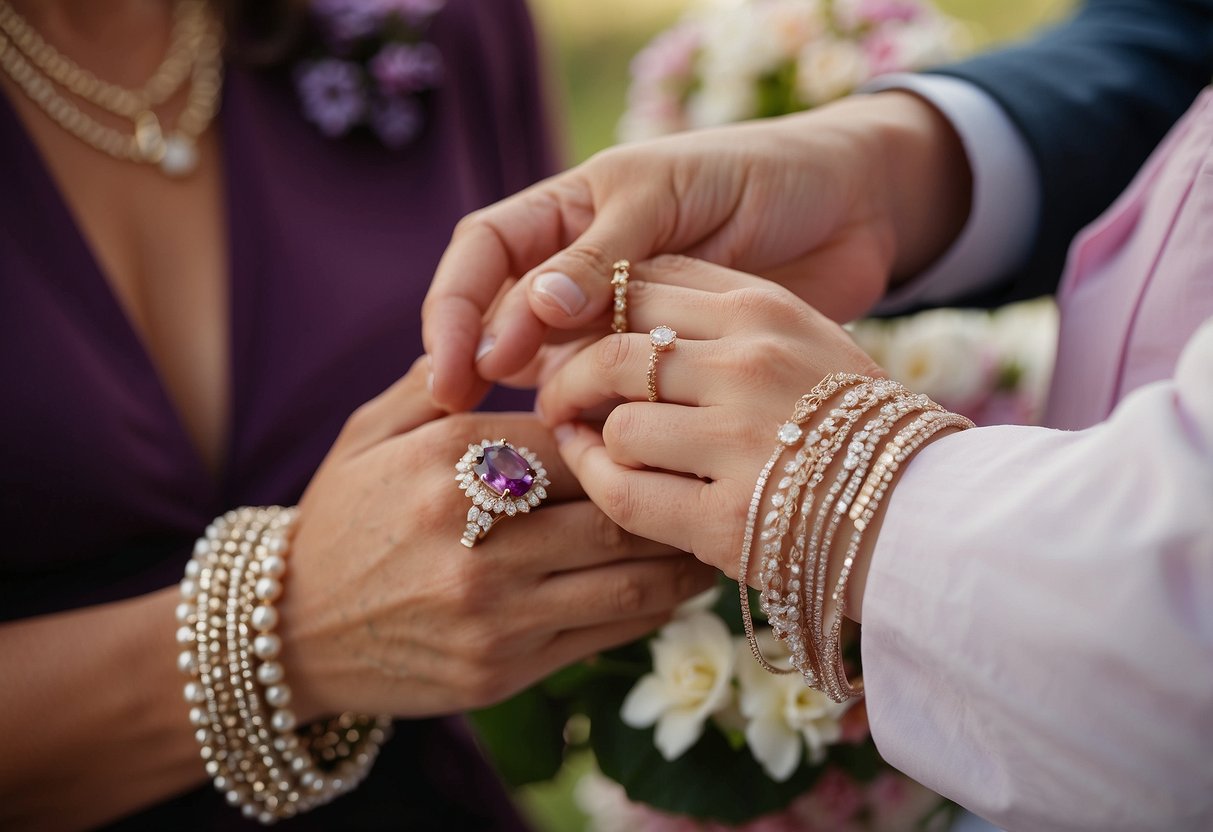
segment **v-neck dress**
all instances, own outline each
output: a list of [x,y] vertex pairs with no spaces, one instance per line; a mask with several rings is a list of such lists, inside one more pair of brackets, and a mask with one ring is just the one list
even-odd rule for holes
[[[287,71],[229,67],[219,121],[230,253],[231,353],[229,440],[219,477],[207,472],[137,332],[121,308],[49,171],[4,96],[0,94],[0,530],[0,622],[146,594],[178,581],[195,539],[212,518],[235,505],[295,504],[350,412],[395,381],[421,352],[419,309],[434,269],[459,217],[530,184],[552,169],[530,24],[522,0],[449,0],[429,31],[445,62],[444,84],[427,100],[427,127],[405,151],[388,151],[367,135],[329,141],[304,120]],[[521,827],[503,791],[456,721],[403,722],[366,784],[351,795],[286,825],[291,828],[508,829]],[[243,823],[209,786],[128,820],[121,828],[231,829]],[[529,396],[499,390],[485,402],[492,409],[529,408]]]

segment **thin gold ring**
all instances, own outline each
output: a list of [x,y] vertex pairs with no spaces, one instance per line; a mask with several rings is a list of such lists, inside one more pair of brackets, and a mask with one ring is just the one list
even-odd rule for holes
[[617,333],[624,333],[628,331],[627,307],[627,298],[628,282],[630,278],[630,262],[625,259],[620,259],[613,264],[614,273],[611,280],[614,295],[612,332]]
[[648,363],[647,376],[648,401],[653,402],[658,401],[658,392],[656,379],[657,367],[660,353],[670,350],[675,346],[677,339],[677,332],[667,325],[659,325],[650,331],[650,342],[652,347]]

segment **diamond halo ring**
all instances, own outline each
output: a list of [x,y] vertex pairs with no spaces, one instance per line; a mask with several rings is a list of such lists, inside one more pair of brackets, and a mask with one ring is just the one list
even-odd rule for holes
[[467,513],[465,529],[460,541],[466,547],[473,548],[500,519],[526,513],[539,506],[547,496],[546,488],[551,484],[545,468],[534,453],[524,447],[516,447],[504,439],[493,441],[484,438],[478,443],[469,444],[467,451],[455,465],[457,486],[466,493],[473,503]]

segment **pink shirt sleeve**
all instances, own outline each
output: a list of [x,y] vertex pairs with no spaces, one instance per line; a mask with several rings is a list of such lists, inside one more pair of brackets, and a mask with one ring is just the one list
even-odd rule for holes
[[864,602],[862,645],[867,703],[875,743],[890,763],[1006,830],[1201,831],[1213,830],[1213,318],[1190,339],[1172,379],[1146,386],[1126,398],[1106,422],[1078,432],[1019,427],[989,427],[950,436],[928,447],[909,465],[893,493],[872,561]]

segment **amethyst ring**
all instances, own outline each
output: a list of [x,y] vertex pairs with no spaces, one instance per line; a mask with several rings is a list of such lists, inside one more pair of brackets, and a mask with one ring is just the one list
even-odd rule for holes
[[468,510],[465,529],[460,542],[468,548],[474,547],[500,519],[526,513],[539,506],[547,496],[546,487],[551,485],[546,470],[535,454],[524,447],[516,447],[503,439],[494,442],[483,438],[479,443],[469,444],[468,450],[455,465],[457,486],[467,493],[473,504]]

